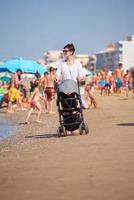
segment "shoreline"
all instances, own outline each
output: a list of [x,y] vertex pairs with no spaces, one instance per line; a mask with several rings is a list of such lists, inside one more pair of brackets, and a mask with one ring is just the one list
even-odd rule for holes
[[[24,111],[16,111],[15,113],[11,113],[11,114],[6,113],[6,108],[2,108],[0,111],[1,118],[2,118],[10,124],[12,130],[11,131],[7,138],[0,140],[0,150],[3,148],[13,147],[12,146],[24,143],[29,142],[28,138],[31,138],[35,136],[36,139],[39,136],[37,135],[49,134],[50,124],[51,123],[51,119],[55,121],[53,122],[55,123],[51,124],[51,128],[55,126],[56,130],[53,134],[57,134],[58,117],[58,113],[50,115],[45,113],[46,112],[42,112],[41,118],[42,122],[40,123],[36,123],[35,120],[35,112],[31,117],[31,121],[29,124],[25,124],[25,119],[27,115],[28,110]],[[49,124],[48,122],[49,120]],[[56,108],[55,109],[56,111]],[[51,132],[50,133],[51,135]]]
[[[39,135],[37,134],[40,133],[44,132],[44,134],[53,134],[57,134],[57,129],[59,125],[59,118],[56,105],[55,104],[54,110],[57,112],[54,114],[47,114],[44,112],[42,112],[41,117],[41,123],[36,123],[35,120],[35,113],[33,113],[33,115],[30,120],[31,120],[30,124],[25,124],[25,119],[27,115],[28,110],[22,111],[17,111],[14,113],[8,114],[5,107],[1,109],[0,108],[0,112],[1,118],[8,122],[10,127],[11,127],[11,130],[7,137],[1,140],[0,141],[0,150],[3,145],[8,146],[11,142],[11,145],[16,143],[22,142],[24,142],[29,136],[29,138],[35,135],[35,137]],[[102,96],[98,94],[96,94],[98,99],[97,101],[100,103],[99,107],[96,109],[93,108],[93,107],[90,109],[83,110],[84,116],[84,120],[86,121],[88,117],[88,114],[96,112],[100,113],[105,105],[104,101],[105,102],[110,105],[111,101],[109,102],[108,98],[110,98],[114,100],[115,101],[121,99],[124,101],[127,100],[134,100],[134,98],[132,95],[129,97],[125,97],[124,94],[118,97],[119,96]],[[53,133],[51,133],[52,131],[50,130],[53,130]],[[43,104],[42,108],[44,106]]]
[[7,121],[7,120],[0,117],[0,141],[1,141],[6,138],[11,134],[12,134],[12,130],[11,126],[10,121]]

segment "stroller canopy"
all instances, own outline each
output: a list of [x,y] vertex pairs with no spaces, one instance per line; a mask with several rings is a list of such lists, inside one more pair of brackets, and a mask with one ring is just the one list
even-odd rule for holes
[[69,95],[67,94],[75,93],[79,94],[78,86],[77,82],[73,81],[75,80],[68,79],[66,80],[65,80],[59,84],[58,89],[58,93],[64,92],[62,93]]

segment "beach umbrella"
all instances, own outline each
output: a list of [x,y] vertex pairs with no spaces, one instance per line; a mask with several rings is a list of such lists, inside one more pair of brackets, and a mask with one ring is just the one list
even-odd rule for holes
[[26,73],[34,73],[38,72],[38,73],[42,74],[48,71],[46,70],[48,69],[46,69],[36,62],[37,61],[31,60],[20,58],[17,59],[15,59],[7,60],[4,64],[0,65],[0,72],[5,72],[7,71],[13,73],[20,69],[21,70]]

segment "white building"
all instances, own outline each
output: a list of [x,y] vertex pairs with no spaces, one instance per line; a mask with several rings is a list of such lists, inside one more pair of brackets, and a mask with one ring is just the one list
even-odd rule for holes
[[44,56],[45,64],[47,64],[55,62],[60,59],[61,59],[62,55],[62,52],[60,51],[49,51],[45,53],[44,52]]
[[134,67],[134,36],[132,36],[127,38],[129,39],[126,41],[120,41],[116,43],[115,42],[116,48],[116,55],[117,61],[116,59],[117,63],[115,64],[122,63],[123,65],[124,70]]
[[129,36],[127,41],[119,41],[115,43],[111,43],[102,51],[96,54],[97,59],[96,68],[99,69],[100,69],[105,66],[112,70],[117,67],[119,63],[122,63],[123,65],[124,70],[128,69],[132,67],[134,67],[134,36]]

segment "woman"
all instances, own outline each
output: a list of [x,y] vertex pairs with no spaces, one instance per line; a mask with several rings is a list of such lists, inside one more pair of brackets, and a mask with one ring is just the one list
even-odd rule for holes
[[85,81],[86,76],[85,78],[84,70],[83,70],[81,62],[74,57],[75,48],[73,44],[66,44],[68,45],[64,46],[63,50],[63,54],[64,58],[61,62],[58,68],[56,73],[57,77],[57,79],[59,82],[67,79],[71,79],[75,81],[80,80],[78,81],[83,81],[83,80]]

